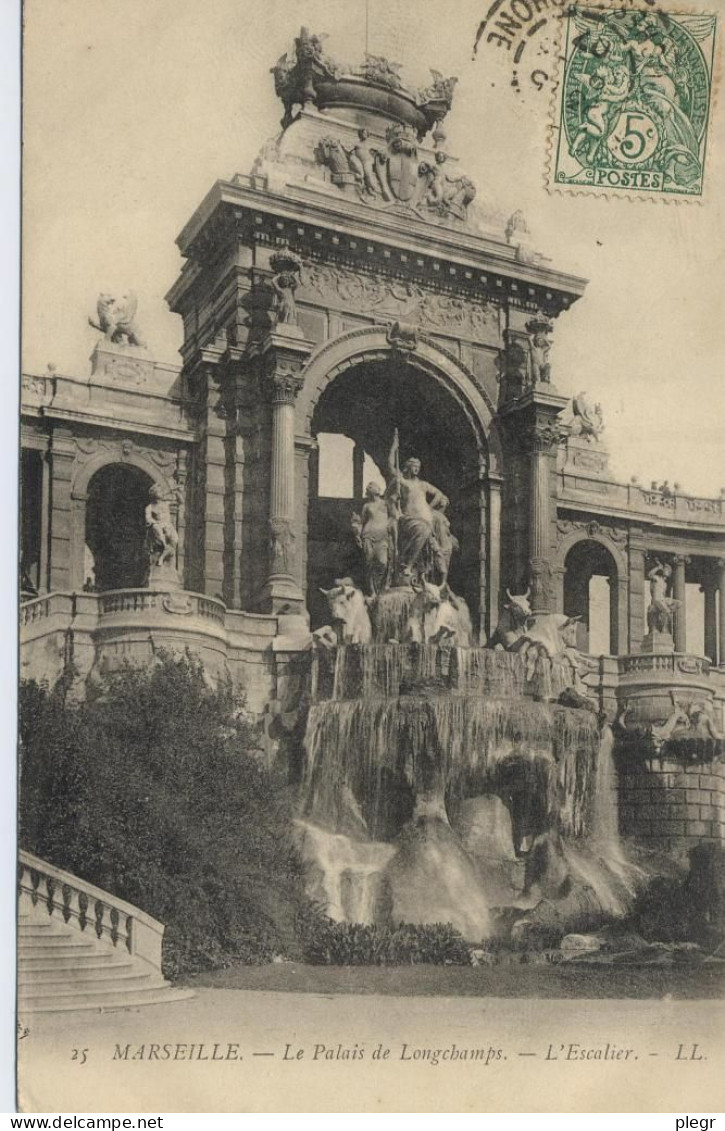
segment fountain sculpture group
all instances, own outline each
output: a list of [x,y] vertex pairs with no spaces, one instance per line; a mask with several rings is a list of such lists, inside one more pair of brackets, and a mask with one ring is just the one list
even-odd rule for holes
[[588,661],[577,651],[573,634],[577,619],[554,613],[533,615],[526,594],[507,594],[502,619],[488,646],[473,643],[469,609],[448,585],[448,569],[457,544],[446,515],[448,498],[420,476],[421,463],[413,457],[399,468],[397,432],[390,451],[385,492],[371,483],[361,512],[353,517],[353,534],[363,556],[366,594],[347,577],[325,590],[332,622],[314,633],[304,745],[304,766],[299,834],[310,875],[310,890],[334,918],[378,923],[450,921],[473,941],[504,932],[520,938],[530,933],[580,929],[624,913],[635,891],[637,870],[625,860],[618,839],[611,729],[599,717],[583,680]]

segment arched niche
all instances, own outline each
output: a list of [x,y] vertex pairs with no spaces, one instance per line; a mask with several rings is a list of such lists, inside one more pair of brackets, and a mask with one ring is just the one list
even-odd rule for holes
[[563,566],[563,611],[569,615],[582,617],[578,635],[578,645],[585,652],[616,655],[626,646],[626,569],[616,548],[603,537],[577,537],[563,548],[560,556]]
[[[414,350],[392,349],[383,327],[350,332],[319,350],[306,367],[304,385],[296,405],[297,436],[315,438],[317,434],[336,434],[348,437],[358,452],[385,474],[394,427],[399,428],[401,463],[414,454],[422,461],[421,476],[448,495],[451,526],[462,547],[451,564],[450,582],[455,591],[465,597],[481,631],[489,634],[497,618],[499,579],[500,497],[499,490],[500,446],[490,403],[461,363],[420,334]],[[317,478],[312,467],[305,520],[307,601],[313,627],[325,620],[326,612],[318,587],[329,586],[335,577],[350,575],[361,580],[362,560],[354,542],[350,522],[352,511],[361,509],[362,497],[320,499],[316,489]]]
[[145,547],[145,528],[144,513],[153,479],[148,473],[137,466],[127,463],[108,463],[99,468],[89,479],[86,496],[83,576],[83,586],[101,592],[113,589],[144,587],[147,578],[148,562]]

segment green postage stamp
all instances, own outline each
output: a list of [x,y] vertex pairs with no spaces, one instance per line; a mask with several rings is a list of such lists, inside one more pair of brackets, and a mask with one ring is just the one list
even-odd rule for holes
[[574,5],[565,15],[563,72],[558,94],[558,112],[552,187],[700,198],[703,192],[716,25],[714,14],[683,14]]

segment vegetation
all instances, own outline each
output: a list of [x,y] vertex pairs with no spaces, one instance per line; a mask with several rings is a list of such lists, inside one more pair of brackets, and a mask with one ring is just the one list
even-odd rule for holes
[[168,976],[223,967],[235,962],[262,963],[277,955],[300,957],[295,925],[300,921],[313,925],[317,917],[305,897],[303,866],[292,841],[292,812],[285,785],[263,766],[249,719],[230,686],[211,689],[199,662],[188,654],[182,657],[162,656],[150,670],[123,668],[83,702],[72,698],[70,675],[50,689],[31,681],[22,683],[20,700],[21,775],[19,829],[21,846],[134,904],[166,923],[164,966]]
[[430,925],[402,924],[392,928],[367,924],[340,922],[318,918],[307,924],[303,952],[305,960],[316,965],[413,965],[420,964],[443,965],[471,965],[470,950],[460,933],[449,924],[434,924]]

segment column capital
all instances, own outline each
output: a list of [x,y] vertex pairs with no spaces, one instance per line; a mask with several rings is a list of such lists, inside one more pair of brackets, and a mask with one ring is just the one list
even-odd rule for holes
[[532,426],[530,432],[530,443],[533,452],[539,454],[548,453],[559,445],[565,438],[565,433],[558,422],[549,420],[538,420]]
[[673,555],[673,560],[676,566],[683,566],[687,565],[691,563],[691,556],[686,554],[681,553],[677,553]]
[[720,557],[715,559],[717,567],[720,571],[725,571],[725,557]]
[[303,363],[278,362],[274,369],[263,376],[263,391],[273,405],[285,404],[293,405],[304,384],[304,377],[302,373]]

